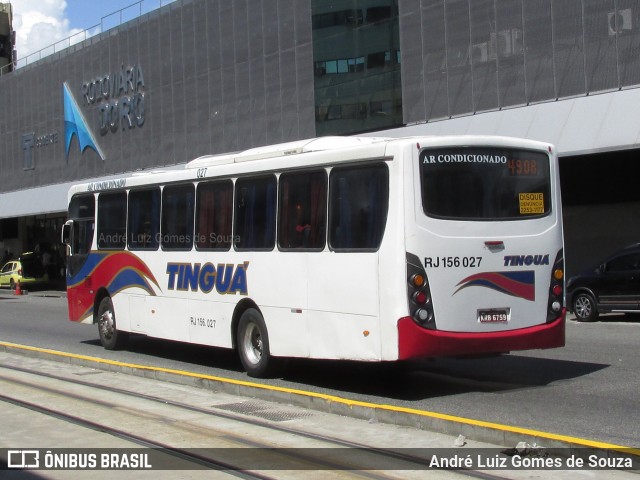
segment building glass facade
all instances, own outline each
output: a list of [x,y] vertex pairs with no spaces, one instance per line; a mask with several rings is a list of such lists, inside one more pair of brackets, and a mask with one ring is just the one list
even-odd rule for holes
[[347,2],[338,0],[311,0],[312,20],[316,135],[349,134],[398,126],[402,124],[401,60],[399,38],[398,0],[355,0]]

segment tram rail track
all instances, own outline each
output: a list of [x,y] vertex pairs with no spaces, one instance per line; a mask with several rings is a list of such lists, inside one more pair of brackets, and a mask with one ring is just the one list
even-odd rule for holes
[[[0,365],[0,382],[13,387],[3,389],[0,400],[66,422],[118,438],[138,447],[157,450],[171,457],[184,468],[218,470],[240,478],[255,479],[287,478],[282,470],[302,470],[308,473],[314,470],[334,474],[341,478],[355,478],[380,479],[421,477],[430,458],[392,449],[344,440],[335,436],[323,435],[214,407],[204,407],[133,390],[16,366]],[[155,423],[179,431],[189,431],[193,436],[190,444],[174,444],[158,435],[156,427],[151,427],[143,434],[112,424],[116,419],[126,427],[129,417],[144,417],[149,424]],[[493,480],[509,478],[482,471],[461,469],[454,471],[430,471],[430,477],[454,478],[460,476]],[[234,422],[247,428],[261,430],[260,438],[248,438],[233,432],[226,426],[228,422]],[[24,395],[35,389],[39,392],[39,401],[25,399]],[[216,424],[225,423],[218,428],[196,423],[203,418]],[[244,452],[263,456],[263,460],[248,461]],[[65,401],[75,405],[73,413],[60,407]],[[132,399],[146,405],[144,410],[131,407]],[[350,455],[340,455],[340,450],[349,449]],[[275,463],[277,472],[270,470]],[[179,419],[185,416],[191,420]],[[266,468],[260,468],[260,461]]]

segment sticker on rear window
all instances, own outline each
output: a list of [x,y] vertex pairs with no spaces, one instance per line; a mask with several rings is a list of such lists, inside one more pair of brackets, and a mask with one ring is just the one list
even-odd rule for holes
[[543,214],[545,210],[544,209],[544,193],[519,193],[519,210],[520,214],[524,215],[529,214]]

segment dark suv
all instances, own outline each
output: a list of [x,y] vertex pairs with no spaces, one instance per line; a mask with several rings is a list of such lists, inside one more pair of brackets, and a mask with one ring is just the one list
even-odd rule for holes
[[575,315],[578,321],[589,322],[596,321],[600,313],[616,312],[633,313],[640,312],[640,244],[633,244],[611,256],[595,268],[590,269],[570,278],[567,284],[567,302]]

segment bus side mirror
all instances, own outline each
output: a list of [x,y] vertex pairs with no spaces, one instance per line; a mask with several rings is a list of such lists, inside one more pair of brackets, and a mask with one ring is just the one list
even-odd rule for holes
[[69,220],[63,225],[61,233],[61,242],[66,245],[69,246],[71,245],[71,237],[73,225],[73,220]]

